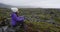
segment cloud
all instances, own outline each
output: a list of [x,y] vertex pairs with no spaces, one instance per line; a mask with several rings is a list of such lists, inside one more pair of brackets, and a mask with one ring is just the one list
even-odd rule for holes
[[60,0],[0,0],[0,3],[3,3],[16,6],[32,6],[44,8],[60,8]]

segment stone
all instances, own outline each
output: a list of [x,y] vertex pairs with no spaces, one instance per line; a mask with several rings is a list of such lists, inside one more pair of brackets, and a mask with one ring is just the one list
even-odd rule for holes
[[5,32],[6,30],[8,27],[9,26],[3,26],[2,28]]
[[4,29],[0,28],[0,32],[3,32],[3,30]]
[[8,27],[7,32],[15,32],[15,29],[9,28]]

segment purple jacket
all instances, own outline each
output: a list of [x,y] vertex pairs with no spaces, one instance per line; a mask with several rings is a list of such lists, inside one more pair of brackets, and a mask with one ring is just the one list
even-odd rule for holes
[[11,25],[16,25],[17,20],[18,21],[21,21],[22,23],[22,19],[24,22],[24,17],[22,16],[18,16],[13,12],[11,15]]

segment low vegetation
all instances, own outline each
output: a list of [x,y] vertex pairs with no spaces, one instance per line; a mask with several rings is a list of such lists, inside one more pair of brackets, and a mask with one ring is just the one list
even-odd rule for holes
[[[19,15],[25,16],[25,25],[27,26],[27,28],[25,26],[26,30],[25,30],[26,32],[60,32],[60,11],[59,11],[60,9],[23,8],[19,9],[19,12],[20,12]],[[6,9],[4,8],[4,9],[0,9],[0,22],[3,21],[4,18],[10,18],[10,13],[11,13],[11,10],[10,9]],[[48,23],[49,20],[51,23]],[[55,24],[52,23],[54,22]],[[54,20],[53,22],[52,20]],[[51,21],[50,20],[51,20]]]

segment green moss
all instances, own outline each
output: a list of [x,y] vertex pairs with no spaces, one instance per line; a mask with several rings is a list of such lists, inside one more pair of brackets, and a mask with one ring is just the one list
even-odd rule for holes
[[54,19],[55,21],[60,23],[60,17],[55,17]]
[[[39,29],[39,30],[43,31],[47,30],[51,32],[59,32],[60,31],[60,27],[58,26],[56,27],[55,25],[44,22],[32,22],[26,21],[26,24],[33,24],[33,26],[31,28],[35,30]],[[58,29],[58,27],[59,27],[59,28]]]

